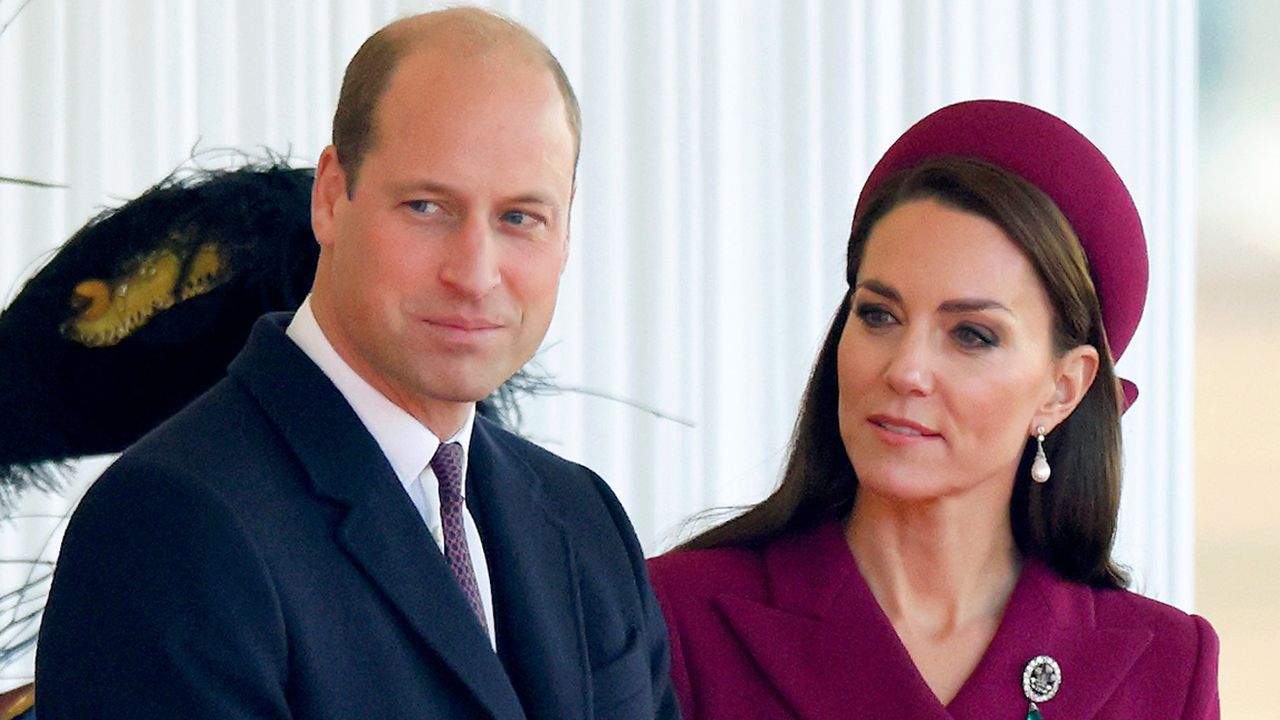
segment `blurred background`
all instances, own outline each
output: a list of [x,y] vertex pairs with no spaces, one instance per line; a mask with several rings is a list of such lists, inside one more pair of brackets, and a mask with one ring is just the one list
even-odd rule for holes
[[1280,485],[1276,482],[1275,459],[1280,451],[1280,155],[1280,48],[1275,39],[1280,23],[1280,4],[1266,0],[1202,0],[1200,10],[1199,180],[1197,234],[1195,427],[1196,523],[1196,611],[1210,618],[1222,638],[1221,679],[1224,718],[1259,720],[1277,717],[1273,678],[1280,669],[1274,644],[1280,637]]
[[[1095,141],[1126,179],[1145,222],[1152,261],[1152,290],[1141,328],[1118,369],[1143,389],[1142,399],[1125,417],[1126,483],[1117,553],[1135,569],[1136,590],[1209,617],[1222,636],[1223,716],[1274,719],[1270,679],[1280,668],[1266,644],[1280,629],[1280,519],[1270,510],[1280,491],[1267,482],[1280,418],[1280,310],[1280,149],[1274,140],[1280,127],[1280,2],[1250,0],[495,0],[481,3],[521,20],[547,41],[571,77],[584,108],[584,148],[573,221],[574,242],[557,316],[537,361],[564,390],[526,402],[524,431],[554,450],[595,467],[618,492],[650,554],[670,547],[700,509],[754,502],[772,488],[812,357],[843,289],[843,251],[853,200],[873,162],[907,125],[946,103],[980,96],[1026,101],[1061,115]],[[396,16],[441,5],[420,0],[0,0],[0,177],[65,184],[61,189],[0,182],[0,297],[8,300],[51,251],[96,212],[140,193],[195,154],[205,165],[226,162],[218,148],[272,149],[310,166],[324,145],[342,68],[366,34]],[[63,516],[109,458],[92,458],[61,495],[30,493],[0,529],[0,647],[35,633],[42,596],[4,594],[54,562]],[[30,679],[30,652],[0,664],[0,691]]]

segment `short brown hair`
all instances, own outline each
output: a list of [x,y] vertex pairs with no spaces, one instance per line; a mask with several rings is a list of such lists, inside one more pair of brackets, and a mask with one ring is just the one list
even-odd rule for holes
[[510,19],[483,9],[466,7],[448,9],[407,18],[392,23],[378,30],[361,45],[346,68],[333,121],[332,140],[339,162],[346,174],[346,190],[349,197],[353,194],[360,166],[366,154],[377,142],[375,115],[378,104],[401,60],[409,50],[423,43],[430,43],[435,32],[467,33],[476,41],[495,46],[500,44],[527,52],[550,70],[565,104],[567,121],[574,143],[574,169],[576,173],[581,133],[581,112],[575,93],[562,66],[546,45],[525,27]]

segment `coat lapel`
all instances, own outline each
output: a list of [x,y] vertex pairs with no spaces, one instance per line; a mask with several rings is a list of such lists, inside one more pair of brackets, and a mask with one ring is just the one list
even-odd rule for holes
[[277,314],[258,321],[242,354],[233,363],[228,371],[254,395],[299,459],[317,496],[347,509],[334,538],[426,646],[443,660],[494,719],[515,720],[524,717],[514,689],[482,629],[472,619],[472,612],[432,538],[401,487],[382,452],[340,393],[282,330],[289,316]]
[[1093,589],[1064,581],[1037,561],[1027,561],[992,643],[953,701],[944,709],[925,682],[860,575],[837,521],[775,543],[763,552],[771,602],[765,603],[726,594],[715,599],[726,621],[764,675],[799,718],[872,717],[907,717],[925,720],[984,720],[995,717],[1024,717],[1028,703],[1021,690],[1021,673],[1028,660],[1042,654],[1055,658],[1063,671],[1062,687],[1056,697],[1040,706],[1045,718],[1087,719],[1095,716],[1152,639],[1149,630],[1097,629],[1093,612]]
[[1037,560],[1028,560],[1008,605],[999,629],[981,662],[948,708],[956,719],[991,718],[993,710],[1011,708],[1009,716],[1017,716],[1016,709],[1025,709],[1028,703],[1021,689],[1021,673],[1029,660],[1042,654],[1054,658],[1061,668],[1062,682],[1056,697],[1039,705],[1044,717],[1086,720],[1094,716],[1119,686],[1153,638],[1146,628],[1098,628],[1094,612],[1094,589],[1065,581]]
[[482,537],[493,589],[498,651],[530,718],[588,718],[588,689],[583,681],[589,674],[573,551],[564,528],[551,511],[541,490],[542,478],[504,444],[513,441],[482,418],[477,418],[472,438],[467,481],[468,503]]
[[919,674],[859,575],[837,522],[772,544],[763,555],[771,602],[766,604],[727,594],[716,599],[720,612],[766,678],[775,687],[797,717],[807,720],[846,717],[906,717],[922,720],[946,720],[948,716]]

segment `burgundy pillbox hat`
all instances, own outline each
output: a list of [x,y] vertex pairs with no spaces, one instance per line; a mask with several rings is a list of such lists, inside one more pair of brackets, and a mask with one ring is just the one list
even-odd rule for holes
[[[1090,272],[1098,294],[1105,333],[1114,359],[1118,359],[1132,339],[1143,311],[1148,285],[1148,263],[1144,233],[1136,207],[1120,177],[1101,151],[1073,127],[1055,116],[1025,104],[994,100],[976,100],[954,104],[933,112],[910,128],[891,146],[872,171],[861,192],[855,211],[856,219],[883,182],[895,174],[936,156],[972,157],[1014,173],[1044,192],[1057,206],[1076,232],[1088,261]],[[1126,408],[1137,399],[1137,387],[1123,379]]]

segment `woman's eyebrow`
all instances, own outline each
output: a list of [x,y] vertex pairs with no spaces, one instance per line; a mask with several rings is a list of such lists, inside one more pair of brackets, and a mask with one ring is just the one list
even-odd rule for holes
[[870,279],[856,284],[855,289],[865,289],[880,295],[896,303],[901,304],[901,295],[894,289],[888,285],[878,280]]
[[1001,310],[1013,316],[1013,311],[1005,305],[995,300],[980,298],[963,298],[940,303],[939,312],[956,313],[965,313],[989,310]]
[[[946,313],[967,313],[988,310],[1000,310],[1014,316],[1013,311],[1007,306],[995,300],[986,298],[960,298],[952,300],[945,301],[939,305],[939,311]],[[902,301],[901,294],[891,286],[881,281],[872,278],[857,284],[855,289],[864,289],[882,296],[891,301],[901,305]]]

